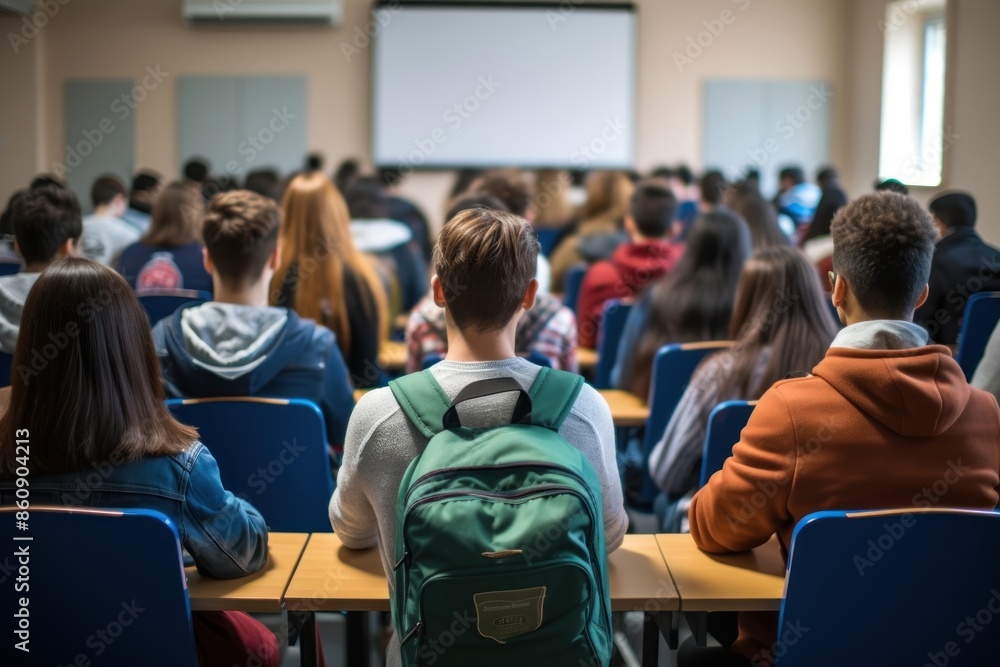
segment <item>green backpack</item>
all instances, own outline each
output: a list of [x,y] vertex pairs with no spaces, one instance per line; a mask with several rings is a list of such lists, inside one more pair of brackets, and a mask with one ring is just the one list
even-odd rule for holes
[[[514,378],[504,377],[470,383],[451,402],[428,370],[390,382],[391,389],[405,414],[429,442],[408,467],[399,488],[392,616],[405,666],[519,667],[538,664],[601,667],[609,664],[613,644],[601,488],[597,474],[581,452],[557,434],[582,388],[582,377],[544,367],[527,394]],[[456,406],[465,400],[514,391],[520,393],[511,424],[486,429],[462,427]]]

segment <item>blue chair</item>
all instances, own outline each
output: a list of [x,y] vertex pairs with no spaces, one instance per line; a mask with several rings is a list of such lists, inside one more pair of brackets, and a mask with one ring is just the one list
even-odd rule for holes
[[676,407],[684,393],[696,368],[707,355],[733,347],[733,340],[681,344],[668,344],[659,349],[654,359],[649,400],[650,413],[646,425],[642,449],[642,485],[638,500],[640,506],[649,506],[660,492],[648,472],[648,462],[653,449],[663,434]]
[[[138,665],[198,667],[197,657],[179,535],[174,523],[160,512],[140,509],[95,509],[31,506],[27,532],[17,529],[17,507],[0,507],[0,536],[6,548],[0,562],[12,569],[0,585],[0,610],[8,628],[0,653],[0,665],[41,665],[86,664],[75,656],[84,655],[87,663],[107,667],[131,667]],[[16,649],[18,623],[28,625],[30,654]],[[22,563],[30,569],[28,588],[16,593],[15,574]],[[21,597],[29,599],[25,623],[18,620]],[[16,555],[19,549],[28,550],[27,563]],[[17,541],[28,535],[32,541]]]
[[611,374],[617,360],[619,343],[632,307],[631,301],[612,299],[606,303],[603,309],[597,347],[598,359],[593,384],[596,389],[612,389]]
[[990,337],[1000,320],[1000,291],[989,293],[976,293],[969,298],[965,307],[960,333],[956,358],[965,373],[967,379],[971,380],[973,373],[984,355],[987,343]]
[[247,500],[261,512],[271,530],[287,532],[332,532],[327,509],[334,487],[327,446],[324,418],[317,405],[309,400],[242,397],[195,399],[169,399],[166,404],[178,420],[198,428],[200,439],[217,459],[223,485],[238,496]]
[[208,292],[193,290],[144,290],[137,294],[139,302],[145,310],[152,326],[160,320],[170,316],[179,308],[202,304],[212,299],[212,295]]
[[777,642],[772,649],[779,667],[850,665],[856,667],[895,665],[995,665],[1000,654],[1000,617],[1000,571],[995,562],[1000,550],[1000,513],[934,508],[879,511],[825,511],[808,515],[799,522],[792,536],[784,598],[781,607]]
[[722,468],[725,461],[732,453],[733,446],[739,442],[741,431],[746,426],[757,401],[742,401],[734,400],[721,403],[714,408],[710,414],[706,433],[700,477],[699,487],[704,486],[712,475]]
[[567,229],[539,229],[535,231],[540,245],[540,251],[543,256],[548,257],[565,234]]
[[584,278],[589,267],[584,263],[579,263],[568,268],[564,276],[564,296],[563,301],[564,305],[577,314],[577,309],[579,296]]
[[13,362],[13,358],[12,354],[4,352],[0,352],[0,387],[5,386],[9,386],[11,383],[11,377]]
[[0,276],[7,275],[12,275],[18,273],[22,267],[22,263],[18,260],[2,260],[0,263]]

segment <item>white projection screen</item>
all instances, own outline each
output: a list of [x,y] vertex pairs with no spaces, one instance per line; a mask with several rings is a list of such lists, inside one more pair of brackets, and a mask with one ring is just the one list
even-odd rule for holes
[[372,19],[378,26],[372,45],[372,127],[373,161],[380,166],[406,169],[518,166],[582,169],[631,167],[633,163],[636,62],[636,14],[632,4],[573,3],[567,0],[561,3],[525,4],[496,2],[436,3],[379,3]]

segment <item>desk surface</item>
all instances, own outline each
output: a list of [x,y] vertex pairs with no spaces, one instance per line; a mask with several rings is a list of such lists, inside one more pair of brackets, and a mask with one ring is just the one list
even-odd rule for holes
[[395,341],[385,341],[381,343],[379,353],[379,360],[382,366],[388,371],[395,373],[401,373],[405,370],[407,359],[407,348],[405,342]]
[[598,363],[598,354],[595,349],[585,348],[577,348],[577,360],[579,365],[579,369],[582,374],[590,374],[595,370]]
[[721,555],[706,553],[697,548],[690,534],[660,535],[655,537],[681,597],[681,611],[779,611],[783,595],[785,568],[777,539],[773,536],[769,542],[749,552]]
[[[313,534],[285,595],[285,608],[295,611],[387,611],[389,607],[388,587],[377,548],[358,551],[345,548],[335,534]],[[653,535],[628,535],[622,547],[609,557],[609,571],[613,610],[672,611],[680,608],[676,590]]]
[[649,415],[649,408],[643,400],[627,391],[614,389],[603,389],[598,392],[604,397],[610,408],[615,427],[632,427],[645,425]]
[[234,610],[252,612],[276,612],[282,610],[282,599],[309,538],[307,533],[284,533],[272,532],[269,536],[269,556],[267,565],[256,574],[234,579],[217,579],[201,576],[193,566],[186,568],[190,601],[193,610]]

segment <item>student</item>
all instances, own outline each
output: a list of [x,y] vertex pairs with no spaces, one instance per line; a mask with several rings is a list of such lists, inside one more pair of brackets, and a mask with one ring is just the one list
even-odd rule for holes
[[[512,377],[524,387],[531,387],[540,368],[514,355],[517,320],[531,307],[538,286],[533,277],[539,245],[528,222],[507,212],[478,208],[462,212],[443,227],[435,249],[432,285],[435,301],[446,311],[449,343],[448,357],[430,371],[451,400],[469,383],[495,377]],[[378,546],[391,587],[395,552],[397,495],[405,469],[427,442],[402,411],[389,388],[368,392],[355,409],[349,426],[344,461],[329,508],[332,527],[345,546],[354,550]],[[608,406],[596,391],[584,385],[559,433],[585,456],[601,479],[606,546],[609,553],[620,545],[628,524],[615,462],[614,430]],[[486,426],[509,419],[516,395],[510,392],[472,401],[463,412],[463,423]],[[387,665],[400,665],[399,638],[394,635],[387,652]]]
[[244,184],[244,189],[261,195],[269,198],[275,201],[280,201],[281,179],[277,171],[273,169],[266,168],[251,171],[247,174]]
[[614,171],[597,171],[588,174],[586,180],[586,202],[580,216],[581,220],[576,229],[562,240],[551,255],[552,282],[551,289],[560,294],[565,288],[563,281],[566,270],[581,262],[592,262],[607,258],[624,239],[621,227],[634,187],[626,174]]
[[680,532],[686,522],[688,501],[677,501],[693,494],[698,482],[709,415],[718,404],[727,400],[756,400],[775,382],[794,372],[807,371],[822,359],[837,331],[814,268],[799,251],[786,244],[758,250],[746,263],[739,279],[728,337],[736,342],[733,348],[712,355],[704,360],[695,371],[662,436],[652,452],[649,462],[650,476],[664,492],[667,502],[660,511],[664,532]]
[[531,209],[536,213],[532,225],[539,230],[564,230],[571,226],[575,219],[575,208],[569,197],[571,182],[569,175],[564,171],[552,169],[541,169],[536,172],[535,176]]
[[781,230],[778,224],[776,212],[771,204],[764,199],[756,185],[751,181],[737,185],[728,192],[729,207],[746,222],[751,241],[751,246],[754,251],[775,246],[789,246],[789,240]]
[[390,304],[389,314],[392,320],[400,313],[410,311],[427,291],[427,270],[419,243],[414,240],[411,228],[400,222],[388,218],[389,201],[383,185],[378,178],[362,176],[354,179],[344,194],[351,218],[350,230],[352,238],[359,251],[371,255],[377,259]]
[[[531,190],[522,173],[516,170],[487,172],[470,186],[470,192],[474,195],[487,195],[497,199],[503,203],[507,211],[525,219],[534,226],[535,214]],[[550,261],[539,252],[535,277],[539,284],[539,292],[545,294],[551,292],[552,272]]]
[[195,157],[188,160],[184,165],[182,171],[185,183],[200,191],[208,179],[210,174],[210,166],[205,158]]
[[153,206],[160,192],[161,180],[160,175],[150,171],[141,171],[135,175],[132,181],[129,197],[128,208],[121,218],[141,234],[146,233],[150,227]]
[[126,190],[122,181],[113,175],[105,175],[96,179],[91,188],[92,214],[84,218],[81,248],[84,256],[107,265],[114,263],[124,248],[138,240],[140,233],[122,219],[127,206]]
[[14,353],[26,298],[42,271],[59,258],[78,254],[82,227],[81,211],[78,200],[71,191],[53,186],[45,186],[22,192],[15,201],[11,214],[17,252],[23,257],[24,270],[12,275],[0,276],[0,351]]
[[[536,355],[549,359],[553,368],[578,372],[577,349],[577,329],[575,316],[557,297],[540,291],[536,293],[534,304],[518,321],[515,343],[515,352],[520,356]],[[445,310],[436,303],[432,292],[423,298],[412,311],[406,328],[407,358],[406,372],[411,373],[422,369],[424,359],[430,355],[443,357],[447,354],[448,342]],[[484,208],[499,211],[508,211],[503,202],[489,195],[477,195],[458,199],[446,216],[450,220],[467,209]]]
[[938,196],[930,202],[929,207],[940,236],[935,248],[930,274],[928,299],[916,310],[914,321],[925,327],[933,341],[943,345],[957,345],[966,303],[970,295],[975,293],[1000,291],[1000,249],[984,242],[974,229],[977,216],[976,202],[970,194],[963,192],[949,192]]
[[822,193],[820,186],[806,181],[804,172],[800,166],[787,166],[779,171],[779,193],[774,201],[779,214],[779,223],[786,234],[790,239],[794,239],[800,227],[809,224],[813,218]]
[[652,179],[638,184],[630,201],[630,208],[625,218],[625,228],[631,240],[616,249],[610,259],[598,262],[590,267],[581,286],[577,309],[580,316],[579,327],[579,346],[587,348],[596,348],[604,306],[611,299],[630,299],[644,289],[646,285],[669,273],[677,263],[683,252],[683,247],[672,241],[677,201],[666,183]]
[[349,369],[355,387],[378,386],[382,373],[378,359],[379,343],[388,336],[388,307],[385,293],[371,259],[357,251],[350,235],[350,216],[343,198],[328,179],[318,172],[299,174],[290,183],[283,200],[280,239],[280,264],[271,283],[271,303],[291,308],[301,317],[311,319],[331,329]]
[[982,358],[974,373],[971,384],[992,394],[1000,401],[1000,324],[998,324],[991,335],[986,347]]
[[657,351],[663,344],[722,340],[727,335],[738,278],[750,250],[749,236],[745,223],[731,212],[719,210],[702,215],[691,230],[682,259],[668,276],[648,288],[629,314],[620,344],[616,369],[612,375],[612,383],[645,398],[649,394],[653,361]]
[[386,217],[403,223],[410,227],[414,240],[417,244],[425,262],[429,262],[433,245],[431,239],[429,225],[425,215],[414,203],[400,195],[399,191],[403,176],[399,169],[379,169],[379,176],[386,191],[386,198],[387,208]]
[[204,215],[204,200],[195,190],[179,182],[174,182],[166,187],[157,200],[153,213],[151,226],[139,241],[123,250],[118,263],[118,270],[135,290],[180,289],[212,292],[212,279],[203,266],[203,256],[201,240],[201,228]]
[[894,178],[891,178],[881,181],[876,180],[873,186],[875,192],[888,191],[904,195],[909,195],[909,190],[907,186],[900,181]]
[[[807,376],[777,382],[760,400],[725,466],[695,495],[688,512],[692,537],[699,547],[711,553],[742,551],[761,545],[776,533],[786,554],[795,524],[810,512],[839,509],[884,509],[939,506],[991,510],[997,505],[1000,463],[1000,410],[994,397],[970,386],[946,346],[928,345],[926,331],[911,321],[914,308],[925,301],[936,232],[930,218],[915,200],[891,192],[863,195],[844,208],[834,220],[834,303],[846,327],[838,333],[824,359]],[[776,641],[777,613],[740,614],[740,635],[732,649],[750,659]],[[925,492],[946,474],[947,492],[929,497]],[[753,512],[744,509],[753,495]]]
[[699,210],[702,212],[710,212],[716,210],[724,205],[724,197],[729,185],[726,181],[724,176],[720,171],[714,170],[710,170],[705,173],[699,181]]
[[255,396],[310,399],[322,409],[329,443],[337,449],[343,444],[348,420],[354,402],[345,364],[331,330],[299,317],[292,309],[268,306],[269,287],[281,255],[278,242],[280,210],[274,201],[244,190],[215,196],[210,204],[204,223],[204,268],[213,277],[214,301],[180,310],[155,325],[154,339],[168,396],[177,397]]
[[[23,329],[15,355],[11,389],[3,392],[5,412],[0,420],[0,504],[14,504],[16,456],[15,429],[27,429],[31,434],[31,503],[61,505],[68,501],[92,507],[152,509],[164,513],[177,525],[183,544],[202,574],[218,578],[235,578],[258,572],[267,562],[268,533],[264,519],[255,508],[222,487],[217,463],[194,429],[176,422],[166,408],[160,374],[146,315],[125,280],[111,269],[85,258],[65,258],[43,271],[25,304]],[[195,636],[201,665],[241,664],[249,652],[271,667],[278,665],[277,638],[244,612],[193,612]],[[51,344],[51,332],[73,332],[65,349],[47,359],[46,367],[39,370],[31,362],[32,351]],[[101,479],[100,487],[81,490],[81,479]]]

